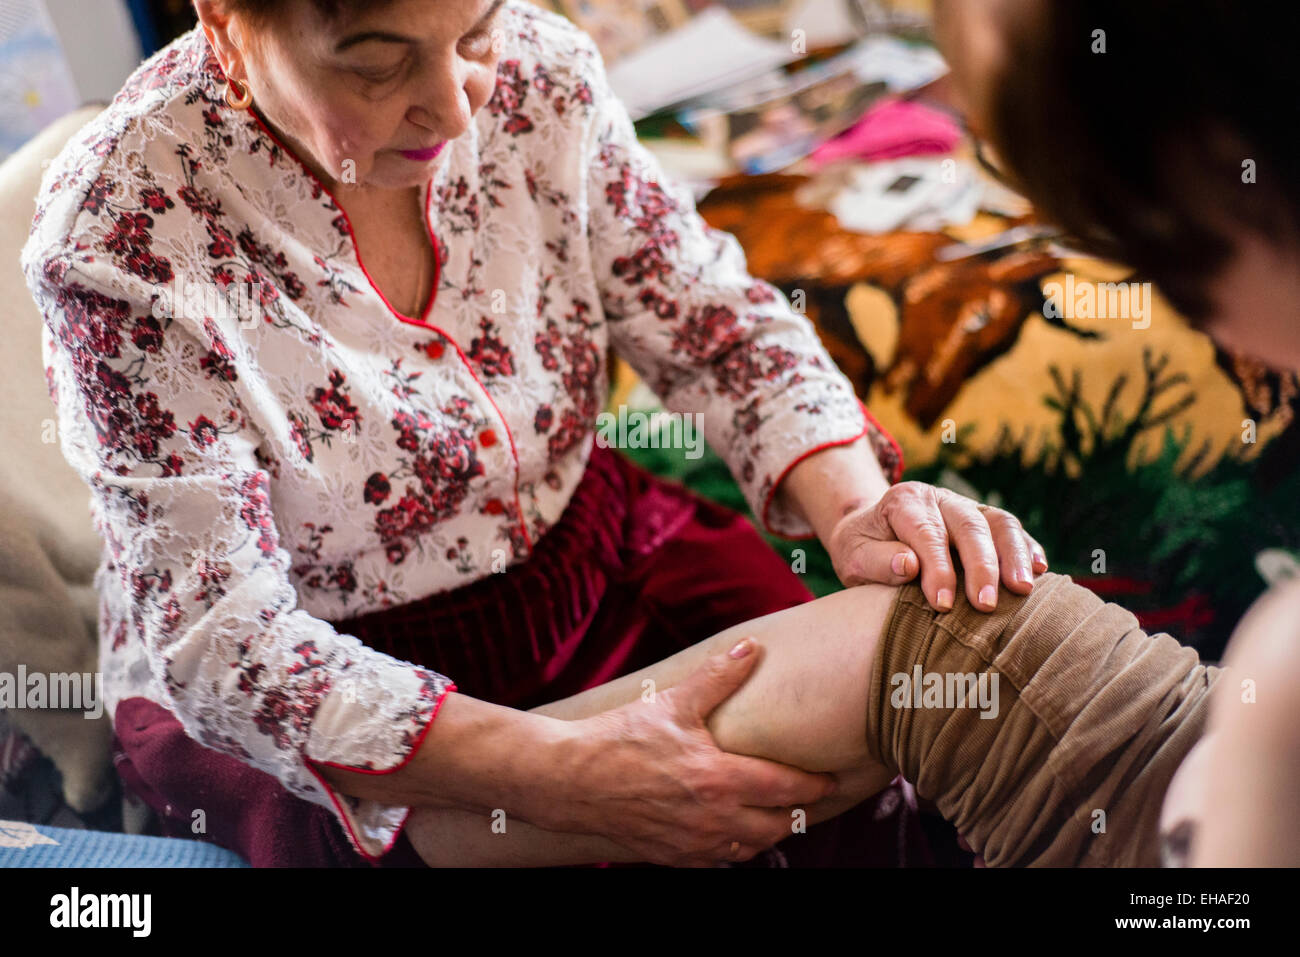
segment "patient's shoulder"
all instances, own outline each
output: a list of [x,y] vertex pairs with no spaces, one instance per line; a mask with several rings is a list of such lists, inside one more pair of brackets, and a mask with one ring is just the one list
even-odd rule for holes
[[[1300,763],[1300,577],[1277,584],[1256,601],[1236,629],[1224,656],[1224,671],[1211,712],[1210,729],[1222,730],[1231,747],[1248,751],[1251,760],[1268,762],[1283,754]],[[1300,764],[1290,772],[1300,776]]]
[[1297,799],[1300,776],[1300,579],[1274,586],[1257,601],[1240,623],[1227,649],[1207,728],[1210,755],[1204,779],[1204,808],[1210,814],[1202,819],[1192,857],[1194,863],[1205,865],[1294,865],[1300,852],[1300,842],[1293,824],[1300,809]]
[[[1242,671],[1241,678],[1255,680],[1257,689],[1262,683],[1300,691],[1300,576],[1276,584],[1261,596],[1249,610],[1236,629],[1225,653],[1224,664],[1235,671]],[[1291,694],[1294,707],[1300,710],[1300,694]]]

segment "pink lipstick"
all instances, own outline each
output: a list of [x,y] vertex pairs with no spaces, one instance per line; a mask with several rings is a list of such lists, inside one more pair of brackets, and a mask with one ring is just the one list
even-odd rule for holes
[[399,150],[401,155],[410,160],[418,162],[427,162],[438,156],[445,146],[446,140],[436,146],[428,148],[416,150]]

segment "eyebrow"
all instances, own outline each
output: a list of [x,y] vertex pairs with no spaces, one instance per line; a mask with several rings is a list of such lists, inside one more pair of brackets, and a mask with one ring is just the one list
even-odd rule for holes
[[[406,35],[383,31],[366,31],[347,36],[335,46],[335,53],[340,53],[359,44],[370,41],[377,41],[389,43],[415,45],[418,41],[414,38]],[[478,29],[492,17],[500,8],[506,0],[494,0],[487,12],[481,17],[472,29]]]

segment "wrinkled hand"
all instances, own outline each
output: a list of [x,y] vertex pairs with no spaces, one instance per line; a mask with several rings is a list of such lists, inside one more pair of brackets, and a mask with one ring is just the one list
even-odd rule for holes
[[791,808],[808,806],[835,792],[834,776],[808,772],[772,761],[721,751],[707,726],[708,715],[743,684],[760,658],[755,641],[749,639],[749,652],[737,658],[725,653],[712,655],[689,677],[655,695],[654,702],[637,701],[574,723],[577,739],[582,742],[579,759],[565,769],[564,778],[570,787],[562,802],[566,820],[543,824],[553,829],[601,835],[634,852],[636,859],[669,866],[715,866],[720,862],[747,860],[791,834]]
[[957,577],[950,547],[955,546],[964,570],[966,595],[974,607],[991,611],[996,605],[999,580],[1011,591],[1025,595],[1032,590],[1034,576],[1048,569],[1044,550],[1022,527],[1018,519],[1004,510],[984,505],[953,491],[917,482],[905,482],[890,487],[876,503],[846,513],[833,528],[827,547],[837,575],[845,586],[872,583],[900,585],[915,578],[919,568],[922,590],[932,606],[942,611],[953,607]]

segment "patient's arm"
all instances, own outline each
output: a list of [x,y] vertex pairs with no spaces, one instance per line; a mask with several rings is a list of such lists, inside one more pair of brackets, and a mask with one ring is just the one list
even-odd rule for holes
[[[894,774],[872,760],[866,748],[868,686],[879,637],[896,590],[866,584],[735,626],[644,669],[533,711],[564,720],[582,720],[619,707],[657,707],[658,694],[692,673],[711,655],[723,653],[747,634],[757,641],[760,659],[746,683],[711,714],[707,724],[721,750],[778,761],[812,771],[834,772],[840,786],[836,794],[805,809],[807,825],[833,817],[887,786]],[[493,818],[461,809],[415,808],[406,827],[414,848],[432,866],[558,865],[631,860],[625,848],[603,838],[547,831],[516,819],[505,819],[505,834],[493,829]]]

